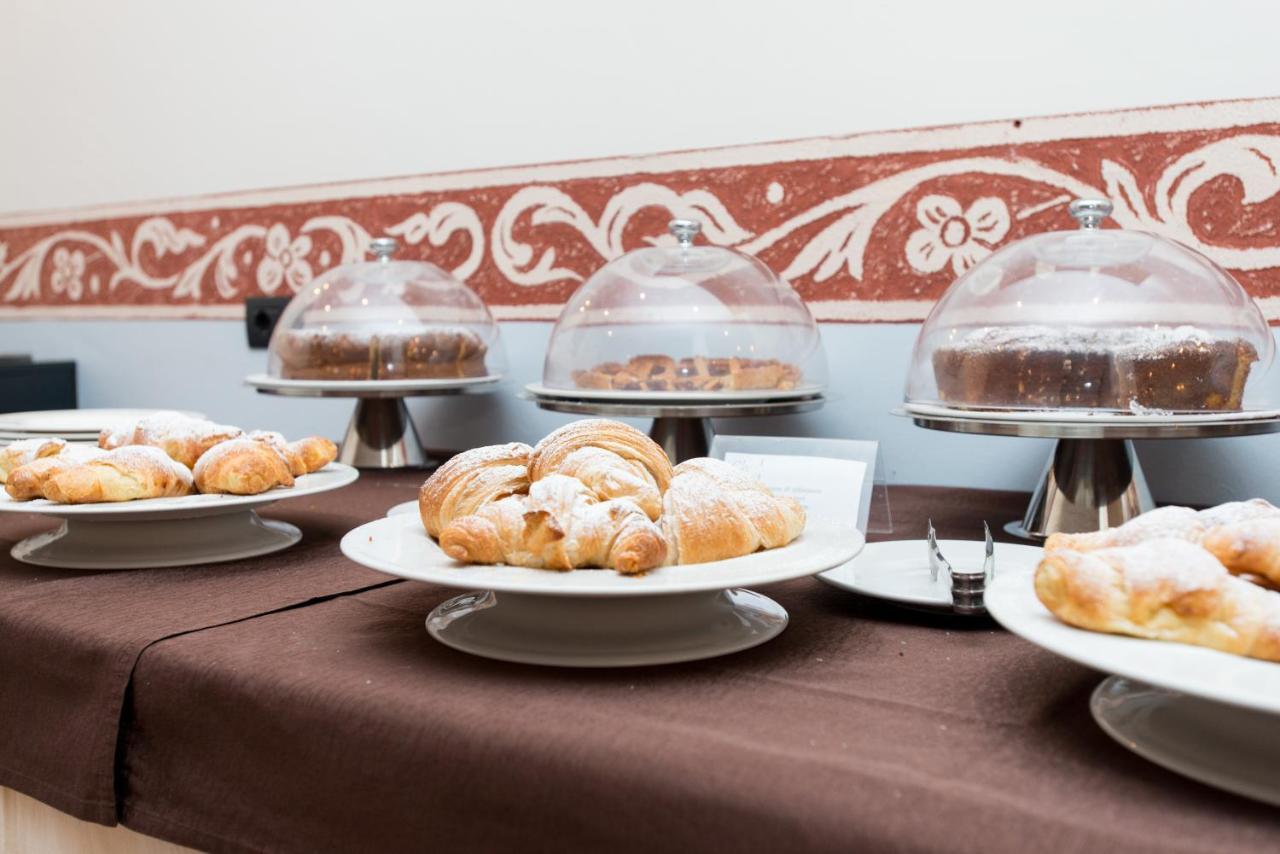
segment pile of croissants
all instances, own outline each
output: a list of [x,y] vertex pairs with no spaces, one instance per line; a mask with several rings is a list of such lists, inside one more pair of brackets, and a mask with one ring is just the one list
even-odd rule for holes
[[777,496],[727,463],[709,458],[692,459],[673,467],[664,450],[641,431],[619,422],[593,419],[574,422],[550,434],[534,447],[518,443],[476,448],[453,457],[424,483],[419,493],[419,509],[425,530],[449,557],[468,564],[504,564],[541,569],[611,568],[623,574],[639,574],[667,564],[688,564],[726,559],[786,545],[800,535],[806,522],[803,508],[791,498]]
[[1260,498],[1199,510],[1171,505],[1151,511],[1115,528],[1093,533],[1051,535],[1035,575],[1035,590],[1040,601],[1063,622],[1085,629],[1203,646],[1239,655],[1280,662],[1280,509]]
[[22,439],[0,449],[0,482],[13,500],[24,501],[42,498],[64,504],[115,502],[188,495],[194,492],[257,495],[278,487],[292,487],[296,477],[320,470],[336,458],[337,448],[330,440],[318,436],[290,442],[277,432],[257,431],[246,434],[241,429],[173,412],[160,412],[100,433],[98,447],[69,443],[59,438]]

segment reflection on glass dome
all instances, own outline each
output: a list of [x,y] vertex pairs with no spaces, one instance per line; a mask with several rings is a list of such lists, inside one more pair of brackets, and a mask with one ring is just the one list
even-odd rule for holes
[[694,220],[674,220],[670,228],[679,241],[677,247],[649,247],[630,252],[600,268],[568,301],[554,329],[544,367],[544,384],[552,388],[612,390],[631,392],[686,392],[773,391],[823,387],[826,382],[826,359],[817,325],[797,293],[756,258],[724,247],[692,245],[700,225]]
[[392,237],[371,240],[373,261],[340,266],[322,275],[294,296],[279,321],[270,341],[269,371],[273,377],[319,381],[356,380],[452,379],[493,376],[506,370],[497,326],[485,305],[473,291],[445,271],[427,262],[390,260],[398,244]]
[[978,408],[1011,409],[1084,408],[1115,412],[1196,412],[1237,410],[1271,405],[1264,378],[1272,363],[1274,340],[1258,307],[1229,274],[1205,257],[1180,244],[1148,233],[1098,229],[1099,221],[1112,210],[1107,201],[1076,201],[1069,206],[1081,229],[1030,236],[1000,250],[956,280],[927,317],[915,346],[906,391],[907,402]]

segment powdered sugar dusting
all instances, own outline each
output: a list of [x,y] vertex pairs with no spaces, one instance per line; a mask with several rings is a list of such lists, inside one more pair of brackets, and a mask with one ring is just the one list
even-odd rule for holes
[[1190,325],[1149,327],[1143,326],[1123,327],[1061,326],[1025,325],[980,327],[967,334],[957,345],[965,349],[997,351],[1010,347],[1045,350],[1062,350],[1084,353],[1111,354],[1130,357],[1158,356],[1173,347],[1190,346],[1210,346],[1225,339]]
[[1095,554],[1122,571],[1127,585],[1131,588],[1147,588],[1171,583],[1180,592],[1214,588],[1229,573],[1214,556],[1197,544],[1181,539],[1152,539],[1139,544],[1121,548],[1101,550]]
[[1280,517],[1280,509],[1260,497],[1245,501],[1229,502],[1199,512],[1199,517],[1206,527],[1212,527],[1271,517]]
[[189,486],[193,483],[192,471],[184,465],[172,459],[160,448],[144,445],[130,445],[112,451],[100,458],[96,462],[143,468],[149,466],[160,466],[171,472],[184,483]]

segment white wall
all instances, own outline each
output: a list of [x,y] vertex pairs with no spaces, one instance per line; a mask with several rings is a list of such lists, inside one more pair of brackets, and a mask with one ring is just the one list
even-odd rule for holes
[[[1273,45],[1280,8],[1271,3],[1076,0],[1069,4],[1010,2],[620,2],[274,2],[231,0],[209,3],[0,0],[0,211],[17,211],[295,184],[730,144],[891,128],[1213,99],[1273,95],[1279,69]],[[241,326],[227,322],[0,322],[0,348],[80,361],[83,406],[149,404],[198,408],[224,420],[338,434],[350,406],[342,401],[290,401],[258,396],[238,383],[265,358],[245,348]],[[914,326],[824,326],[834,378],[833,400],[822,413],[719,428],[879,438],[884,441],[893,480],[1028,488],[1043,462],[1044,442],[930,434],[892,417]],[[1150,443],[1142,449],[1154,490],[1164,500],[1208,500],[1247,493],[1280,498],[1274,486],[1279,437],[1196,443]],[[462,404],[414,403],[423,433],[439,445],[535,437],[558,420],[513,397],[516,385],[537,375],[547,324],[507,324],[503,332],[520,368],[499,394]]]

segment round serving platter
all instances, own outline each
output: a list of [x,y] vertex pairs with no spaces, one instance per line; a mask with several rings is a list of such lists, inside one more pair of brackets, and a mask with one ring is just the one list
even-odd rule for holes
[[824,387],[813,385],[802,386],[791,389],[771,389],[712,391],[666,391],[595,389],[562,389],[539,383],[530,383],[525,386],[526,392],[536,397],[572,400],[623,403],[643,403],[666,402],[679,404],[776,401],[812,398],[824,393]]
[[1280,664],[1234,655],[1202,647],[1088,631],[1069,626],[1052,615],[1035,597],[1033,574],[998,575],[985,592],[986,609],[1003,627],[1044,649],[1094,669],[1207,700],[1275,715],[1280,714]]
[[[145,409],[73,409],[69,410],[43,410],[0,414],[0,436],[16,436],[20,438],[47,436],[66,438],[73,436],[92,436],[95,440],[102,429],[171,410]],[[187,411],[178,411],[183,415],[194,418],[205,418],[202,413]]]
[[336,462],[319,471],[296,478],[294,486],[251,496],[203,494],[125,502],[68,505],[41,500],[19,502],[0,492],[0,512],[19,513],[62,519],[61,527],[20,541],[10,550],[13,558],[31,564],[63,568],[106,570],[183,566],[234,560],[279,551],[301,540],[301,531],[287,523],[259,518],[255,511],[269,504],[342,488],[359,478],[356,469]]
[[458,391],[495,384],[501,381],[503,375],[492,375],[476,377],[438,379],[339,380],[303,380],[274,377],[267,374],[254,374],[245,377],[245,383],[259,390],[287,396],[378,397],[399,397]]
[[1114,675],[1100,683],[1092,694],[1090,706],[1094,719],[1104,731],[1123,746],[1154,763],[1195,780],[1280,807],[1280,738],[1276,737],[1277,718],[1271,714],[1238,708],[1162,689]]
[[1217,424],[1245,421],[1272,421],[1280,419],[1280,410],[1274,409],[1230,411],[1195,413],[1125,413],[1104,411],[1059,409],[1043,410],[977,409],[918,403],[903,403],[902,410],[907,415],[934,418],[965,419],[992,422],[1124,426],[1122,425]]
[[[952,612],[951,586],[946,578],[931,579],[927,543],[924,539],[868,543],[853,560],[816,576],[823,582],[847,591],[888,601],[911,608]],[[993,546],[996,577],[1006,573],[1024,575],[1033,572],[1044,554],[1042,548],[1019,544],[997,543]],[[940,540],[938,544],[940,550],[955,569],[976,570],[983,566],[985,555],[984,541]]]
[[802,536],[786,547],[722,561],[659,568],[640,576],[625,576],[610,570],[588,569],[560,572],[501,565],[491,566],[460,564],[446,556],[424,530],[416,515],[400,514],[377,519],[350,532],[341,541],[342,552],[356,562],[393,576],[475,591],[446,601],[429,615],[426,627],[433,637],[448,646],[480,656],[524,663],[579,667],[614,667],[658,664],[709,658],[756,646],[781,633],[788,619],[785,609],[766,596],[739,588],[812,575],[850,560],[864,544],[857,530],[812,518]]

